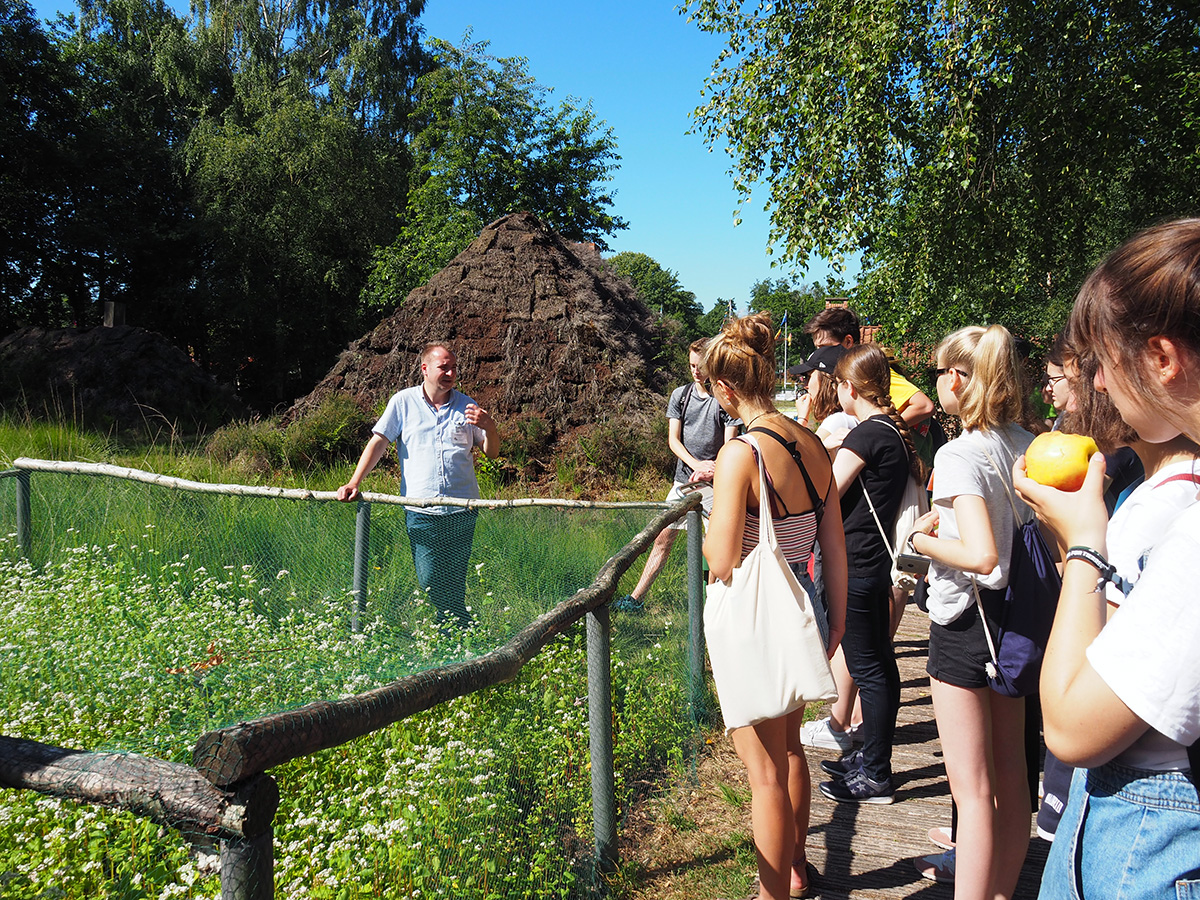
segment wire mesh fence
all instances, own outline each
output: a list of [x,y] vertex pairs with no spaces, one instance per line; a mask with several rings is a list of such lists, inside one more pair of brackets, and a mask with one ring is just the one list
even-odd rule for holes
[[[19,546],[16,478],[0,478],[0,734],[51,747],[92,749],[139,778],[143,755],[189,770],[199,737],[243,720],[362,694],[445,665],[485,656],[592,581],[608,559],[644,528],[657,510],[524,507],[453,513],[474,519],[462,575],[440,596],[413,550],[405,508],[372,504],[365,592],[355,592],[356,505],[191,493],[128,481],[39,471],[32,476],[28,553]],[[462,696],[348,743],[285,762],[270,770],[278,789],[279,813],[260,822],[270,788],[246,798],[247,782],[216,786],[197,800],[179,783],[181,815],[168,797],[140,818],[21,791],[0,800],[0,897],[34,897],[53,884],[61,897],[259,897],[253,893],[230,894],[218,870],[274,881],[279,897],[456,896],[467,890],[482,897],[582,896],[595,887],[584,628],[567,628],[509,683]],[[612,715],[617,817],[644,782],[681,763],[693,738],[688,694],[686,573],[678,558],[666,570],[646,612],[613,615]],[[434,530],[435,555],[464,534]],[[79,799],[105,804],[105,798],[77,792]],[[263,870],[263,838],[273,849]]]

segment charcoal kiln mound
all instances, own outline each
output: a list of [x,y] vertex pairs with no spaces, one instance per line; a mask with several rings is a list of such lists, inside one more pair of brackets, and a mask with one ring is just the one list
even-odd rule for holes
[[232,388],[217,383],[186,354],[160,334],[141,328],[121,325],[112,327],[45,329],[27,326],[0,339],[0,410],[37,419],[68,419],[89,427],[122,432],[156,433],[165,429],[190,433],[212,429],[248,414]]
[[561,448],[563,440],[577,431],[624,419],[639,429],[663,413],[667,380],[655,361],[662,343],[650,313],[631,284],[608,269],[593,245],[569,243],[529,213],[513,213],[496,220],[429,282],[411,292],[394,314],[346,349],[326,377],[284,415],[286,424],[311,415],[334,394],[347,394],[372,422],[393,392],[420,382],[419,354],[428,341],[446,341],[458,355],[460,388],[496,417],[503,435],[536,432],[547,454]]

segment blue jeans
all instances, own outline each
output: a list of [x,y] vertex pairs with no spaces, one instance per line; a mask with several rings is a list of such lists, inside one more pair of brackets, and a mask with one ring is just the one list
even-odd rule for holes
[[900,702],[901,682],[890,634],[889,578],[852,578],[848,579],[848,589],[845,632],[841,644],[848,670],[859,690],[863,717],[863,767],[868,777],[877,782],[887,781],[891,776],[892,745]]
[[465,584],[477,515],[474,509],[443,515],[434,515],[410,510],[405,511],[405,521],[418,583],[426,591],[437,612],[438,624],[456,624],[464,629],[473,624],[473,618],[467,610],[465,602]]
[[1173,772],[1150,772],[1112,763],[1093,769],[1075,771],[1070,792],[1044,871],[1039,900],[1176,900],[1200,897],[1200,799],[1189,775]]

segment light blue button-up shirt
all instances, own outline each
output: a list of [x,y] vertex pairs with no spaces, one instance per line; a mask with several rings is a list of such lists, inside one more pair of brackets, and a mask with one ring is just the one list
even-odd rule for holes
[[[454,389],[447,402],[437,409],[426,398],[422,386],[418,385],[398,392],[391,397],[384,412],[372,430],[396,444],[401,465],[401,490],[403,495],[422,498],[445,497],[476,499],[480,496],[474,469],[472,449],[485,441],[484,429],[466,422],[466,407],[475,401]],[[417,511],[433,514],[447,514],[463,511],[457,507],[425,507]]]

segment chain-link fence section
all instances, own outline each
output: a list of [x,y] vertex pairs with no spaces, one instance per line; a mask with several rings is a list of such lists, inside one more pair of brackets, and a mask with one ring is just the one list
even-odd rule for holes
[[[585,631],[560,604],[594,582],[607,561],[654,519],[654,509],[525,507],[456,511],[413,528],[403,507],[372,503],[364,549],[362,507],[345,504],[194,493],[118,479],[33,471],[28,534],[19,535],[17,478],[0,478],[0,686],[6,718],[0,732],[21,739],[15,749],[0,745],[0,765],[58,778],[37,753],[72,757],[58,747],[88,748],[90,762],[129,763],[138,784],[146,757],[179,770],[153,770],[146,801],[119,780],[56,794],[137,811],[144,820],[22,792],[6,794],[0,825],[16,843],[32,832],[49,838],[0,851],[2,895],[38,897],[51,873],[65,896],[237,896],[257,899],[268,876],[281,896],[540,896],[583,895],[596,884],[591,800]],[[683,564],[672,563],[646,612],[613,615],[612,713],[617,818],[639,782],[680,763],[692,734],[687,663],[687,587]],[[266,767],[280,784],[280,811],[266,826],[231,827],[241,796]],[[515,660],[532,624],[541,627],[547,645],[517,676]],[[187,815],[176,810],[197,770],[206,774],[205,803],[182,799]],[[174,826],[189,840],[150,829],[153,821]],[[35,753],[27,767],[4,760],[18,751]],[[248,815],[261,817],[266,807],[261,786]],[[512,683],[469,694],[495,676]],[[231,893],[236,872],[249,882]]]

